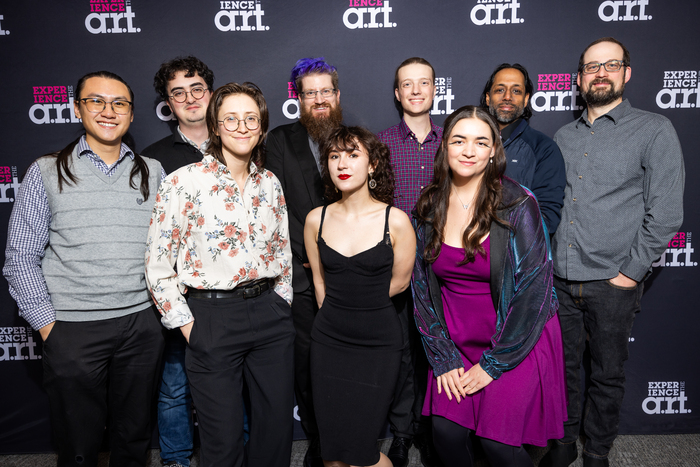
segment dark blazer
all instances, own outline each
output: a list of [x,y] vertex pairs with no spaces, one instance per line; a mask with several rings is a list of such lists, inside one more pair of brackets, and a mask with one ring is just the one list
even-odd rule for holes
[[309,144],[307,130],[297,121],[291,124],[279,126],[268,133],[266,145],[267,150],[265,167],[276,175],[281,183],[288,206],[289,212],[289,229],[293,259],[293,288],[295,293],[303,292],[313,284],[311,270],[303,267],[302,263],[308,263],[308,259],[305,251],[303,230],[306,217],[310,211],[324,203],[324,186]]

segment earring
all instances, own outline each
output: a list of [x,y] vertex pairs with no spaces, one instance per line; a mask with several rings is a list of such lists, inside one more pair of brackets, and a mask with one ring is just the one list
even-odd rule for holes
[[493,159],[491,156],[490,161],[491,165],[493,163]]
[[377,185],[377,181],[372,178],[373,173],[369,173],[369,180],[368,185],[371,190],[375,189]]

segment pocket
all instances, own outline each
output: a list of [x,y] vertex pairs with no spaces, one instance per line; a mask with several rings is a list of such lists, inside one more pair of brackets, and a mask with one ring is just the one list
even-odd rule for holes
[[605,281],[611,287],[620,290],[628,291],[632,291],[637,289],[639,285],[639,283],[638,283],[633,286],[629,287],[625,287],[616,285],[611,282],[611,278]]
[[53,338],[55,335],[59,322],[55,321],[53,326],[48,336],[44,342],[43,340],[43,345],[46,346],[50,341],[53,342]]
[[271,301],[270,306],[281,319],[286,319],[291,318],[291,306],[278,294],[273,290],[270,293],[271,297]]

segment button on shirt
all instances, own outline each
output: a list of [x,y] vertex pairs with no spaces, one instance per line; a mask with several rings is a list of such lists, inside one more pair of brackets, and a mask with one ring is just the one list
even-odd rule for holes
[[684,163],[679,141],[671,122],[664,116],[632,108],[627,99],[605,115],[598,118],[590,124],[587,109],[579,119],[561,128],[554,137],[565,160],[567,181],[561,222],[553,240],[554,267],[556,276],[575,281],[604,280],[617,276],[619,272],[637,281],[641,281],[664,250],[682,222],[683,215]]
[[194,320],[183,294],[189,288],[226,290],[233,290],[237,285],[262,279],[276,279],[274,290],[291,305],[292,299],[292,258],[289,240],[287,207],[279,180],[272,172],[257,168],[251,161],[250,172],[242,192],[226,167],[210,155],[206,155],[202,161],[179,169],[168,176],[159,189],[149,231],[146,258],[146,280],[150,291],[163,317],[162,322],[167,329],[175,329]]
[[434,158],[442,140],[443,129],[431,122],[431,130],[421,144],[403,119],[400,123],[377,134],[378,138],[387,145],[390,151],[391,163],[395,178],[395,194],[394,205],[410,216],[422,190],[432,181]]

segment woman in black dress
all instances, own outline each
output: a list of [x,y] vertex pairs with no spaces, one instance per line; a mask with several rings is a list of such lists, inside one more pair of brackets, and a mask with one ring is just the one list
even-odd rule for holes
[[319,307],[312,332],[311,361],[313,399],[319,428],[322,456],[326,467],[350,465],[392,467],[390,460],[378,451],[377,442],[386,419],[398,375],[403,340],[399,320],[390,297],[406,289],[409,283],[415,255],[415,236],[408,217],[400,210],[391,207],[394,185],[388,150],[369,130],[357,127],[342,127],[332,133],[322,148],[321,160],[327,200],[332,204],[311,211],[305,223],[305,244],[313,274],[315,292]]

